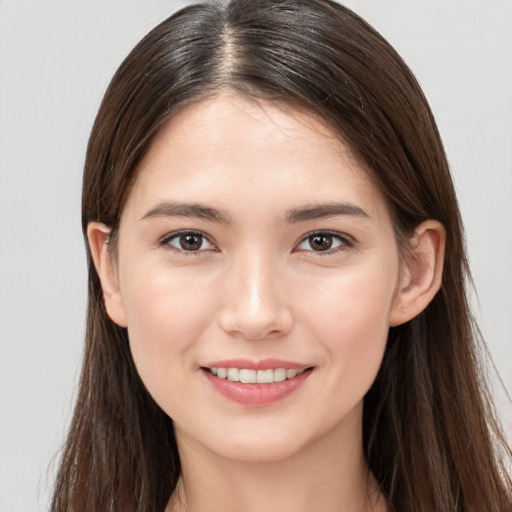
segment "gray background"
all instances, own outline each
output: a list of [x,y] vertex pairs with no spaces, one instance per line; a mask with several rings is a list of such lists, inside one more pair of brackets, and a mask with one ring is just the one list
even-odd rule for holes
[[[92,1],[0,0],[0,512],[32,512],[46,510],[53,471],[51,462],[63,438],[71,412],[83,338],[86,272],[80,225],[80,184],[85,146],[92,121],[108,81],[126,53],[152,27],[184,2],[154,0]],[[473,303],[506,388],[512,389],[512,2],[508,0],[405,0],[355,0],[346,2],[383,33],[408,62],[424,88],[436,116],[453,170],[467,231],[469,253],[479,296]],[[499,406],[510,433],[511,410],[503,394],[498,393]]]

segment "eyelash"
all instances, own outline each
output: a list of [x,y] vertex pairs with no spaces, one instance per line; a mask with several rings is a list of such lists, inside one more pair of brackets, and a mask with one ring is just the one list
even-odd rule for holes
[[[186,256],[197,256],[202,255],[207,250],[211,250],[218,251],[217,247],[215,246],[205,234],[199,231],[191,230],[183,230],[181,231],[174,232],[167,235],[159,241],[159,245],[160,245],[169,249],[177,252]],[[201,238],[201,246],[205,241],[211,245],[211,248],[207,249],[187,250],[183,248],[173,246],[171,243],[173,240],[178,239],[183,236],[195,236]]]
[[[327,256],[345,250],[352,248],[355,244],[352,238],[345,234],[336,231],[324,230],[320,230],[308,233],[300,239],[300,241],[296,244],[293,252],[310,252],[322,256]],[[198,256],[207,251],[218,251],[218,249],[205,234],[199,231],[191,230],[183,230],[168,234],[159,241],[159,245],[188,256]],[[212,247],[205,249],[187,250],[181,247],[171,245],[172,241],[177,239],[183,236],[195,236],[201,238],[201,247],[205,241]],[[311,240],[315,237],[322,237],[336,239],[339,243],[333,248],[329,248],[326,250],[302,249],[299,247],[305,242],[309,240],[311,248]]]
[[338,240],[339,244],[333,248],[329,248],[323,252],[322,250],[316,251],[314,249],[308,250],[303,250],[306,252],[310,252],[316,254],[320,256],[324,256],[331,255],[340,251],[346,250],[354,247],[355,243],[353,239],[347,235],[336,231],[326,230],[319,230],[306,234],[299,242],[296,246],[297,248],[305,242],[315,237],[326,237],[333,238]]

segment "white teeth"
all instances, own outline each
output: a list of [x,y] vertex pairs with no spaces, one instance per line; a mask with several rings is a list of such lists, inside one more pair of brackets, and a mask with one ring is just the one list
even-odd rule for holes
[[286,369],[282,368],[279,368],[274,370],[274,377],[273,375],[274,382],[280,382],[285,380],[286,378]]
[[290,379],[294,377],[298,374],[298,370],[293,369],[289,369],[287,370],[286,371],[286,376],[289,380]]
[[228,368],[227,371],[227,379],[231,381],[235,381],[236,382],[240,380],[240,370],[237,368]]
[[219,378],[229,380],[235,382],[241,382],[247,384],[259,383],[264,384],[275,382],[281,382],[287,379],[291,379],[304,372],[304,368],[303,370],[279,368],[275,369],[259,370],[232,368],[216,368],[214,367],[209,369],[211,373]]
[[269,370],[258,370],[257,373],[257,383],[269,383],[273,382],[274,377],[273,376],[274,371],[271,369],[267,369]]
[[256,370],[246,369],[242,369],[239,371],[240,381],[240,382],[245,383],[256,383],[257,375],[257,374]]

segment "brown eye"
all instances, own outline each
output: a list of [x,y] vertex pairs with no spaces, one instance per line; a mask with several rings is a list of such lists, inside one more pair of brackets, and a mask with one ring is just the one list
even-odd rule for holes
[[201,234],[195,233],[185,233],[180,235],[179,240],[180,247],[184,250],[191,251],[195,251],[200,249],[203,242],[203,238]]
[[199,232],[189,231],[183,231],[174,234],[162,240],[162,245],[170,246],[172,248],[179,251],[192,252],[198,252],[198,253],[209,250],[215,250],[215,248],[203,234]]
[[346,248],[353,247],[353,242],[349,236],[342,233],[326,231],[318,231],[305,236],[299,244],[296,249],[300,251],[305,251],[331,254],[332,253]]
[[310,247],[315,251],[324,251],[328,250],[332,247],[333,243],[333,238],[331,235],[321,234],[317,234],[315,235],[311,235],[308,239]]

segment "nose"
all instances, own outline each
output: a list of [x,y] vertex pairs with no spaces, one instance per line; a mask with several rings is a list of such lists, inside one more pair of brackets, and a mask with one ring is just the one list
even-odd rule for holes
[[225,284],[222,310],[220,314],[220,325],[223,330],[233,336],[255,340],[283,336],[291,330],[293,322],[293,317],[283,279],[275,265],[266,257],[253,255],[249,257],[241,257],[231,268],[226,278]]

